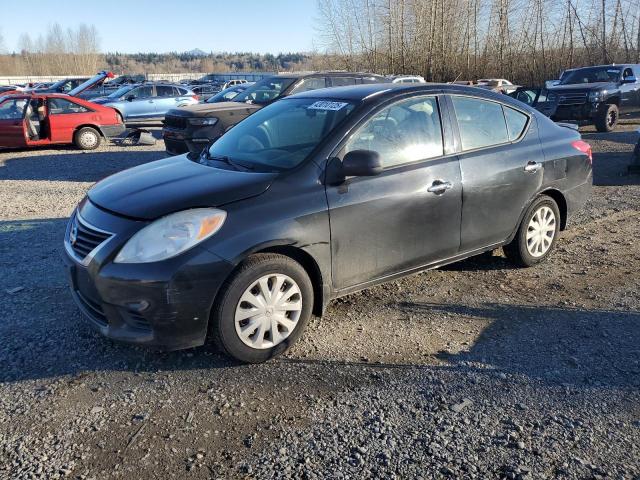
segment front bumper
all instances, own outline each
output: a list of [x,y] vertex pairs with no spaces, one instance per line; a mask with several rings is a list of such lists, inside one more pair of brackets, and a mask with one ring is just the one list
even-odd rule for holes
[[65,237],[64,261],[73,299],[92,326],[105,336],[115,340],[175,350],[202,345],[206,339],[210,311],[218,290],[233,268],[231,264],[207,250],[196,247],[176,257],[164,261],[145,264],[116,264],[112,261],[119,250],[133,233],[141,228],[144,224],[108,214],[98,209],[85,199],[77,211],[85,225],[99,226],[101,230],[115,233],[83,259],[75,253],[69,239],[69,235],[74,217],[70,221]]
[[171,155],[178,155],[186,153],[192,153],[199,154],[208,145],[210,141],[217,137],[219,128],[216,124],[212,126],[196,127],[180,130],[165,126],[162,131],[166,152]]
[[125,132],[126,128],[124,124],[118,124],[114,125],[102,125],[100,128],[101,131],[106,138],[116,137],[120,135]]
[[592,123],[599,112],[601,103],[586,103],[577,105],[558,105],[555,111],[551,117],[554,121],[568,121],[566,120],[575,121],[581,123]]

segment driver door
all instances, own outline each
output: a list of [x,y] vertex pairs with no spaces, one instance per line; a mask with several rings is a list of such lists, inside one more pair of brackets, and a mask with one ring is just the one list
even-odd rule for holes
[[28,98],[9,98],[0,103],[0,147],[17,148],[25,147],[27,144],[24,118],[24,114]]
[[384,171],[376,176],[364,177],[350,177],[338,185],[327,185],[326,190],[330,219],[333,285],[337,290],[346,290],[454,256],[459,251],[462,204],[462,187],[458,156],[445,154],[445,138],[450,137],[448,122],[440,120],[440,97],[431,95],[414,97],[397,101],[373,114],[358,128],[338,154],[340,159],[352,150],[372,150],[380,155]]
[[156,116],[155,98],[152,85],[144,85],[128,91],[125,97],[125,117],[128,119],[141,119],[150,118]]

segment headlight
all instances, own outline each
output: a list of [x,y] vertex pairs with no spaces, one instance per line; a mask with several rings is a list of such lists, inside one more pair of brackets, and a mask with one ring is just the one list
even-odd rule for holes
[[605,92],[601,91],[591,91],[589,94],[589,101],[592,102],[597,102],[601,101]]
[[115,259],[114,263],[146,263],[164,260],[175,256],[189,249],[215,234],[222,226],[226,218],[226,212],[213,208],[199,208],[173,213],[157,220],[136,233],[132,238],[128,240]]
[[211,117],[206,117],[202,118],[189,118],[189,122],[191,125],[202,126],[211,126],[216,124],[218,120],[218,118]]

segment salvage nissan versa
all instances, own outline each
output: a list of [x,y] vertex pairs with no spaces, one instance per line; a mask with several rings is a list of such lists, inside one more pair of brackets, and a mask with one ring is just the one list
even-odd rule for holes
[[94,186],[72,215],[65,236],[66,261],[74,299],[93,325],[109,338],[176,349],[202,345],[209,334],[224,352],[244,362],[262,362],[284,352],[301,334],[312,313],[320,315],[332,299],[366,287],[503,246],[507,256],[521,266],[531,266],[546,260],[567,220],[585,202],[592,184],[591,150],[575,130],[559,126],[535,110],[507,96],[456,85],[374,84],[304,92],[271,104],[230,129],[197,159],[185,155],[156,161],[113,175]]

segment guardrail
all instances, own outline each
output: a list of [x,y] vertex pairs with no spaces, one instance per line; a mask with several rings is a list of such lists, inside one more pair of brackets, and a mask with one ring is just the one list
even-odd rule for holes
[[[188,72],[186,73],[162,73],[146,74],[147,80],[165,80],[171,82],[176,82],[186,79],[201,79],[205,77],[210,80],[227,81],[235,79],[245,79],[249,81],[256,81],[275,74],[278,72],[232,72],[216,73],[194,72]],[[88,77],[94,74],[73,74],[64,76],[8,76],[0,77],[0,85],[20,85],[29,83],[48,82],[53,82],[67,78]]]

